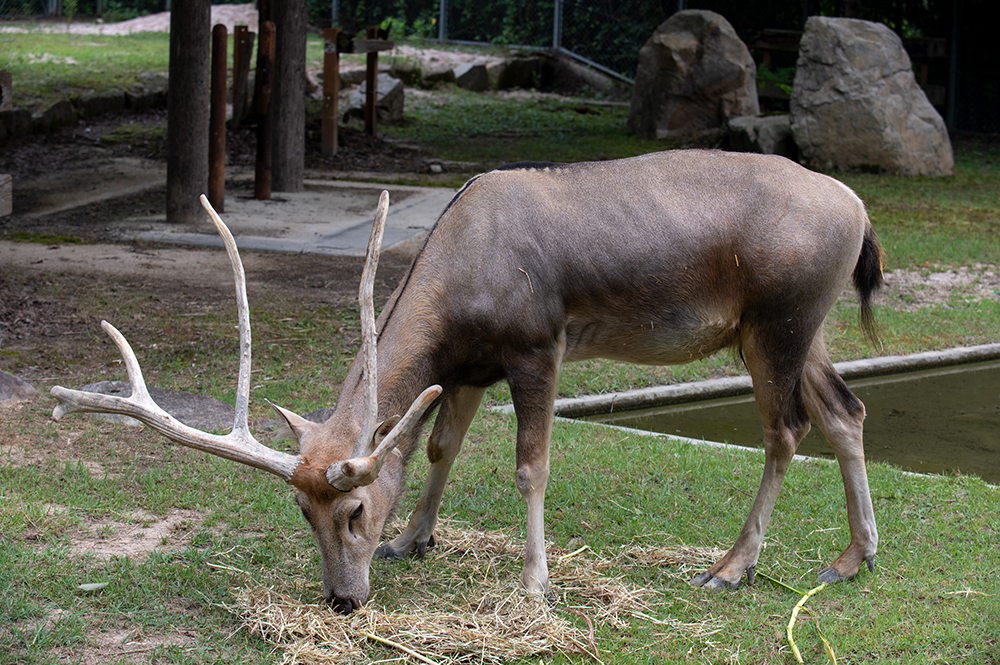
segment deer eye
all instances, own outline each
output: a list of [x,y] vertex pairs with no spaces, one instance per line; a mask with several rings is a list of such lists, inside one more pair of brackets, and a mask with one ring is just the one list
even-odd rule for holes
[[359,503],[355,510],[351,513],[350,518],[352,521],[360,518],[363,513],[363,504]]

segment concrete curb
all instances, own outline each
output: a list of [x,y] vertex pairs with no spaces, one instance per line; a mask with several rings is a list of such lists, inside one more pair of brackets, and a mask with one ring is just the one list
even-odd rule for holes
[[[635,410],[685,402],[747,394],[753,392],[750,376],[738,376],[599,395],[555,400],[555,414],[561,417],[571,418],[608,412]],[[851,379],[983,361],[1000,358],[1000,343],[926,352],[903,356],[890,356],[835,363],[835,368],[846,379]],[[513,411],[510,404],[498,408],[505,411]]]

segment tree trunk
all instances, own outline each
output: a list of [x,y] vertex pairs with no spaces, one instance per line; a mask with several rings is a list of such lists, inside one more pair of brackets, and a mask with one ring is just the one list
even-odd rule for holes
[[274,86],[272,100],[274,115],[274,126],[272,164],[272,191],[294,192],[302,190],[304,185],[305,101],[305,70],[306,48],[307,0],[286,0],[274,3],[271,8],[276,26],[276,44]]
[[205,221],[206,217],[197,198],[206,191],[208,183],[208,164],[211,12],[209,0],[173,0],[170,21],[170,42],[167,139],[167,221],[171,223],[196,223]]

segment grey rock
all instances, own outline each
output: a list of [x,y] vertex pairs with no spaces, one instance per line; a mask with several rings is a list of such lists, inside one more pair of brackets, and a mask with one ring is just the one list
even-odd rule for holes
[[954,159],[945,124],[915,80],[910,60],[899,37],[885,25],[856,19],[809,17],[802,38],[790,103],[792,129],[803,164],[818,169],[868,169],[908,175],[946,175],[952,172]]
[[481,63],[465,63],[454,68],[453,73],[457,85],[462,88],[477,92],[483,91],[489,89],[489,79],[486,66]]
[[76,111],[71,103],[65,99],[55,103],[45,110],[32,117],[32,131],[36,134],[42,134],[54,132],[63,127],[74,126],[77,124],[78,120]]
[[687,10],[676,13],[658,27],[640,51],[628,122],[629,131],[645,138],[661,138],[686,135],[724,126],[731,117],[759,114],[759,106],[756,85],[756,68],[747,48],[727,20],[715,12],[700,10]]
[[[401,80],[396,79],[385,73],[379,73],[376,89],[376,110],[378,122],[388,123],[401,121],[403,117],[404,103],[404,85]],[[344,116],[345,120],[358,117],[363,118],[367,88],[367,82],[363,82],[359,89],[350,94]]]
[[509,59],[499,74],[497,84],[497,89],[511,89],[515,88],[530,89],[539,87],[543,64],[543,58],[536,56],[522,56]]
[[733,151],[781,155],[796,160],[798,152],[792,132],[790,114],[767,116],[743,116],[731,119],[728,124],[730,147]]
[[434,61],[430,61],[421,63],[421,77],[425,86],[432,86],[437,83],[454,83],[456,79],[455,71],[451,66],[445,63]]
[[498,89],[500,80],[507,66],[507,61],[493,61],[487,65],[488,87],[490,89]]
[[[151,398],[162,408],[175,418],[188,426],[207,431],[231,430],[234,419],[234,409],[232,405],[213,398],[184,391],[151,387],[147,387]],[[102,381],[82,387],[80,390],[102,394],[126,397],[131,395],[130,383],[123,381]],[[119,422],[136,426],[143,426],[140,422],[128,416],[113,414],[91,414],[96,418],[110,422]]]
[[125,91],[118,89],[92,93],[77,97],[72,100],[81,118],[85,119],[104,114],[113,113],[121,113],[125,107]]
[[624,84],[603,72],[584,63],[561,51],[549,52],[545,60],[542,72],[543,88],[547,91],[571,95],[599,95],[605,99],[627,101],[632,93]]
[[406,86],[413,87],[423,87],[423,83],[421,67],[418,62],[412,59],[398,59],[391,62],[389,73],[394,77],[401,80]]
[[33,401],[38,395],[37,390],[32,386],[19,378],[4,371],[0,371],[0,407],[12,406],[18,404]]

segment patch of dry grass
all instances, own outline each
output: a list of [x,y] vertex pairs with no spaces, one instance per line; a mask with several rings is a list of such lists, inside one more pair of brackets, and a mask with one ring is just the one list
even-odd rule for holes
[[[593,636],[595,624],[625,631],[637,620],[654,624],[658,630],[691,637],[706,637],[722,629],[720,620],[711,618],[699,623],[685,623],[656,616],[663,599],[657,592],[632,583],[614,573],[635,566],[669,567],[665,574],[688,578],[689,572],[714,560],[721,553],[715,549],[682,547],[629,548],[613,559],[599,558],[585,548],[569,553],[548,546],[552,590],[558,595],[555,605],[525,594],[509,574],[509,563],[521,557],[521,544],[510,535],[500,532],[472,530],[457,522],[440,521],[435,536],[438,548],[433,556],[441,566],[418,565],[398,572],[398,586],[413,591],[388,607],[375,601],[346,617],[322,605],[303,602],[284,590],[255,585],[240,589],[230,610],[242,617],[248,630],[284,650],[286,663],[354,663],[370,659],[366,651],[371,644],[382,644],[425,663],[501,663],[552,653],[583,654],[601,663],[601,655]],[[449,589],[448,595],[429,595],[428,589]]]

